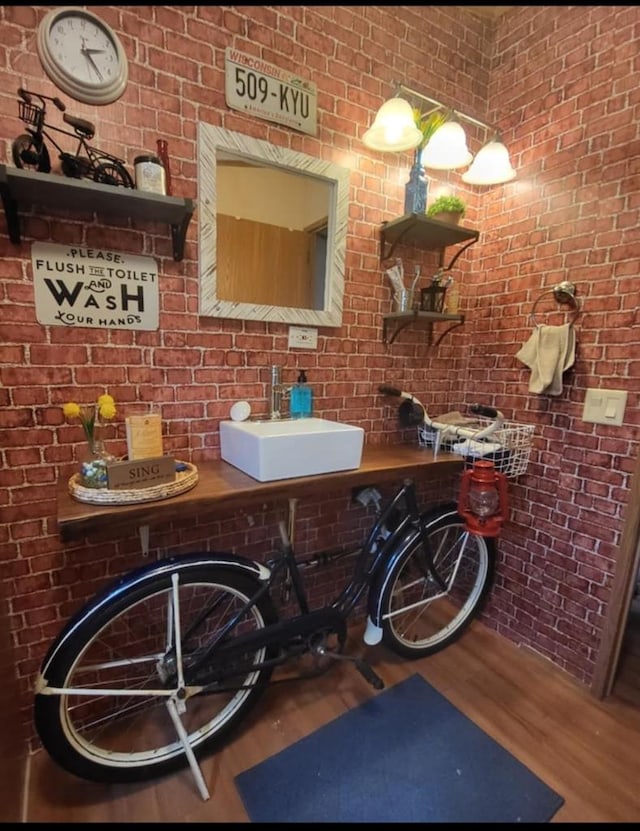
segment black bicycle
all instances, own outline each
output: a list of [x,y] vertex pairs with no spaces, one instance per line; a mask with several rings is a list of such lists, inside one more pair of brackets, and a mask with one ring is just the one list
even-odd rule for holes
[[[350,661],[377,690],[385,684],[363,657],[343,655],[349,615],[367,592],[368,618],[364,639],[369,646],[381,642],[408,660],[432,654],[454,642],[478,613],[491,585],[494,568],[494,539],[469,534],[454,502],[419,509],[414,483],[407,479],[383,509],[378,505],[377,517],[358,554],[351,578],[331,604],[311,610],[303,581],[304,563],[297,562],[285,522],[280,522],[281,550],[266,564],[230,554],[201,552],[159,560],[124,575],[86,605],[67,624],[49,650],[42,665],[35,697],[35,723],[44,748],[63,768],[85,779],[106,782],[133,782],[152,778],[189,764],[198,777],[197,756],[212,750],[236,729],[264,691],[275,668],[308,655],[317,674],[340,660]],[[424,425],[461,437],[478,438],[478,428],[433,422],[424,411]],[[482,432],[486,437],[503,423],[500,411],[476,405],[471,410],[493,421]],[[275,600],[284,589],[296,607],[295,613],[281,618]],[[383,393],[401,395],[399,391],[384,386]]]
[[[73,178],[88,178],[104,184],[133,188],[135,183],[124,165],[124,160],[89,145],[88,141],[95,135],[95,126],[89,121],[67,114],[65,105],[59,98],[46,96],[19,88],[18,93],[19,118],[27,125],[27,132],[17,137],[12,143],[12,157],[16,167],[47,173],[51,172],[51,160],[45,138],[57,149],[64,175]],[[74,132],[70,132],[46,123],[46,101],[51,101],[63,114],[63,120],[72,127]],[[50,131],[73,137],[77,142],[75,153],[64,152]],[[34,103],[33,98],[39,99],[40,104]]]

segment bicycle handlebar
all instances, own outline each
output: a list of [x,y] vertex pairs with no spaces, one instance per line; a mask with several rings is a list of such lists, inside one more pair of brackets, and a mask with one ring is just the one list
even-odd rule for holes
[[492,419],[491,423],[482,429],[478,429],[478,426],[469,426],[450,424],[431,419],[426,408],[415,396],[392,385],[384,384],[378,386],[379,393],[410,400],[422,408],[424,415],[423,421],[425,425],[437,431],[443,435],[447,434],[462,438],[478,440],[489,436],[501,427],[504,421],[504,416],[500,410],[490,406],[476,403],[470,405],[469,410],[472,414]]
[[66,105],[57,97],[46,96],[20,87],[17,91],[18,96],[26,103],[28,104],[32,103],[32,95],[40,99],[44,106],[44,101],[47,100],[51,101],[57,108],[59,110],[63,112],[66,110]]

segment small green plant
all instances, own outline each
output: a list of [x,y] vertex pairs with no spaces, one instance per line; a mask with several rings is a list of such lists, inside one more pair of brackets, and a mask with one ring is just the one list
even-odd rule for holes
[[437,198],[427,210],[427,216],[433,216],[442,213],[459,213],[462,217],[465,214],[466,206],[463,200],[456,196],[444,195]]

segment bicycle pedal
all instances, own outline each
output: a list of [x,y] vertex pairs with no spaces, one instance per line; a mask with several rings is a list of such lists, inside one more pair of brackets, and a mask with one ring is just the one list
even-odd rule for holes
[[354,663],[356,668],[369,684],[370,683],[375,689],[380,690],[385,687],[384,681],[373,669],[370,664],[360,657],[334,653],[321,647],[316,651],[320,655],[338,660],[347,661]]
[[355,663],[356,667],[362,676],[377,690],[384,689],[385,685],[383,680],[365,660],[361,658],[356,658]]

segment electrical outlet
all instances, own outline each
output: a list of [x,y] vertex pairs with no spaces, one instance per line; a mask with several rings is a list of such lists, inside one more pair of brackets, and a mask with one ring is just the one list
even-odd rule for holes
[[289,326],[288,344],[289,348],[312,349],[317,348],[317,340],[318,332],[316,328],[310,327],[301,327]]

